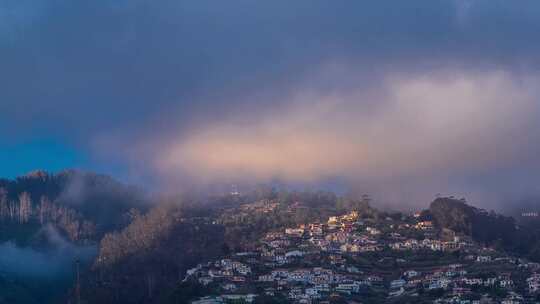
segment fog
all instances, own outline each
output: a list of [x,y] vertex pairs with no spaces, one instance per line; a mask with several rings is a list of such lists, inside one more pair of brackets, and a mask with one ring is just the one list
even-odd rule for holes
[[55,280],[70,277],[75,273],[75,262],[77,259],[84,263],[92,260],[97,253],[97,248],[94,246],[80,246],[69,242],[59,234],[57,230],[52,226],[48,225],[36,233],[36,238],[45,238],[46,246],[33,246],[21,247],[10,241],[0,244],[0,272],[23,277],[29,277]]

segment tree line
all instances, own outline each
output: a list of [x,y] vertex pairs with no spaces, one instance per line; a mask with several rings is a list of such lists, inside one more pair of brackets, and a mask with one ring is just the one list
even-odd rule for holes
[[41,196],[39,202],[34,202],[28,192],[24,192],[20,193],[17,200],[12,200],[8,199],[8,193],[4,188],[0,188],[0,222],[7,224],[38,224],[42,226],[48,224],[52,224],[64,232],[69,239],[73,241],[79,241],[93,238],[96,232],[96,225],[90,221],[83,219],[82,215],[75,210],[66,206],[55,203],[45,196]]

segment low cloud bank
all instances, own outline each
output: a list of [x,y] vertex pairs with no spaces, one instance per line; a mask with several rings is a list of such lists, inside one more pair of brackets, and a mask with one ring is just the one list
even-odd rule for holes
[[18,275],[24,277],[49,278],[53,279],[63,277],[74,273],[75,265],[75,261],[78,259],[84,262],[89,261],[96,255],[98,249],[94,246],[80,246],[72,244],[60,235],[57,230],[50,225],[38,232],[45,234],[48,244],[47,248],[20,247],[12,242],[5,242],[0,245],[0,272]]
[[258,113],[249,113],[250,119],[245,119],[243,114],[221,121],[209,122],[193,127],[187,136],[170,140],[173,144],[159,154],[155,162],[159,170],[166,174],[185,173],[202,180],[225,179],[241,179],[314,181],[337,177],[381,180],[406,176],[445,175],[503,167],[533,156],[538,147],[531,143],[531,135],[537,138],[539,134],[533,131],[540,114],[538,102],[540,95],[535,84],[538,78],[534,76],[518,77],[499,71],[478,73],[435,73],[428,75],[392,75],[385,77],[381,85],[375,89],[365,90],[361,89],[327,93],[314,90],[301,91],[292,95],[286,105],[276,109],[266,108]]

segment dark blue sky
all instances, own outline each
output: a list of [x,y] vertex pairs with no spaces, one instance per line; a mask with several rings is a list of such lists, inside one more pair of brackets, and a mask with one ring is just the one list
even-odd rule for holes
[[69,167],[105,172],[130,181],[154,179],[169,185],[203,183],[218,180],[274,180],[314,183],[326,180],[346,180],[352,188],[372,189],[396,188],[399,195],[429,187],[429,192],[490,193],[493,187],[508,193],[539,191],[531,181],[540,176],[522,168],[537,168],[538,133],[538,85],[540,61],[540,2],[534,0],[514,2],[500,0],[396,1],[284,1],[256,2],[244,0],[231,2],[159,0],[72,1],[68,0],[5,0],[0,6],[0,176],[12,177],[39,168],[54,171]]

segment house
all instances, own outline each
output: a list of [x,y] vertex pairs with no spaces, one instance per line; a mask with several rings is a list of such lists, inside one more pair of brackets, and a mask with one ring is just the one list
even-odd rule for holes
[[309,283],[312,284],[328,284],[333,282],[334,280],[333,275],[329,274],[313,274],[309,279]]
[[483,263],[491,262],[491,256],[477,256],[476,261],[476,262]]
[[313,274],[318,276],[321,275],[332,275],[334,274],[333,270],[320,267],[316,267],[311,269]]
[[352,273],[362,273],[362,271],[360,271],[357,267],[353,266],[349,266],[346,268],[347,272]]
[[297,250],[292,250],[294,251],[290,251],[286,253],[285,254],[285,255],[287,258],[292,257],[300,257],[304,256],[304,252]]
[[264,294],[268,296],[273,296],[271,297],[275,296],[276,292],[276,289],[272,287],[267,287],[269,288],[265,288],[264,293]]
[[412,288],[416,287],[421,284],[422,284],[422,280],[418,278],[416,279],[408,280],[405,286],[408,288]]
[[464,280],[463,278],[463,283],[467,285],[483,285],[484,281],[482,279],[478,278],[465,278]]
[[440,278],[442,279],[438,279],[432,280],[428,287],[428,289],[432,290],[433,289],[437,289],[442,288],[446,289],[448,286],[450,282],[450,280]]
[[488,278],[484,280],[484,286],[494,286],[496,281],[496,278]]
[[442,245],[442,251],[449,252],[451,252],[457,250],[461,248],[461,244],[457,242],[443,242]]
[[356,211],[353,211],[349,213],[343,216],[342,215],[342,220],[347,221],[356,221],[358,219],[359,215],[360,214]]
[[219,261],[217,261],[215,266],[217,267],[221,267],[220,266],[225,269],[229,269],[232,268],[233,261],[230,259],[223,259]]
[[211,269],[208,271],[208,275],[211,277],[220,277],[222,276],[222,272],[218,270],[214,269]]
[[304,269],[301,269],[297,270],[290,272],[287,279],[290,281],[303,282],[307,282],[309,279],[311,275],[311,274],[310,270]]
[[398,233],[394,232],[393,232],[391,233],[390,234],[390,238],[397,240],[402,239],[404,238]]
[[441,242],[437,241],[432,241],[429,247],[430,247],[431,250],[436,251],[441,251],[443,250],[443,246]]
[[344,253],[348,252],[352,253],[356,253],[361,251],[361,249],[358,245],[354,244],[347,244],[349,243],[340,246],[340,251]]
[[445,272],[445,276],[451,278],[449,277],[453,277],[457,275],[458,274],[457,272],[452,270],[449,270]]
[[279,232],[271,232],[267,233],[264,239],[269,241],[283,238],[284,237],[283,233]]
[[514,281],[507,279],[503,279],[505,280],[500,280],[499,282],[499,286],[503,288],[508,288],[512,287],[514,283],[512,282]]
[[323,227],[321,224],[313,224],[310,226],[310,230],[309,232],[311,236],[319,236],[323,235],[324,232]]
[[220,304],[224,303],[224,301],[222,297],[203,297],[198,300],[190,302],[193,304]]
[[290,236],[297,237],[302,237],[304,234],[305,230],[302,228],[286,228],[285,230],[285,234]]
[[288,294],[289,299],[296,300],[296,299],[300,299],[303,293],[302,294],[302,289],[299,287],[293,287],[295,288],[291,288]]
[[221,286],[222,289],[228,291],[232,291],[237,289],[237,286],[235,284],[231,283],[226,283]]
[[352,282],[349,282],[345,283],[341,283],[336,286],[335,290],[339,292],[349,294],[354,293],[358,293],[359,291],[360,286],[356,283]]
[[534,274],[526,280],[528,285],[529,292],[531,293],[535,293],[539,291],[540,291],[540,274],[534,273],[536,274]]
[[433,223],[430,221],[420,221],[422,222],[418,222],[415,226],[416,229],[423,230],[429,230],[433,229]]
[[414,270],[407,270],[409,271],[405,271],[403,275],[407,277],[408,278],[412,278],[417,276],[421,274],[420,273]]
[[290,245],[290,241],[288,240],[273,240],[269,242],[268,241],[268,245],[273,248],[281,248],[286,247]]
[[331,241],[337,242],[341,244],[342,244],[346,243],[349,237],[349,234],[344,232],[335,232],[337,233],[333,233],[326,236],[326,240]]
[[351,223],[342,223],[341,225],[341,229],[343,232],[350,233],[353,231],[353,224]]
[[306,296],[312,299],[318,299],[322,297],[318,289],[314,288],[306,288],[305,293]]
[[247,275],[251,273],[251,268],[248,266],[242,263],[238,262],[233,262],[231,265],[233,270],[243,275]]
[[368,227],[367,226],[366,231],[372,235],[377,235],[381,234],[381,231],[373,227]]
[[452,294],[453,296],[457,296],[459,297],[464,295],[467,294],[471,293],[471,289],[470,288],[454,287],[452,290]]
[[368,282],[372,283],[376,283],[384,281],[382,280],[384,279],[380,277],[375,275],[372,275],[367,277]]
[[329,218],[327,222],[329,225],[334,224],[336,224],[338,221],[338,217],[336,216],[333,216],[329,217]]
[[273,260],[277,263],[277,264],[282,265],[287,263],[287,259],[285,255],[275,255]]
[[390,282],[390,288],[393,289],[399,288],[403,287],[406,283],[406,281],[402,279],[397,279],[399,280],[394,280]]
[[364,245],[366,246],[359,247],[359,251],[362,252],[373,252],[382,250],[382,247],[378,245]]
[[268,275],[261,275],[258,277],[258,281],[263,282],[271,282],[275,280],[274,276],[270,274],[266,274]]
[[234,282],[238,283],[242,283],[246,281],[246,278],[242,276],[235,276],[233,277],[232,277],[231,281]]
[[503,300],[502,299],[501,304],[519,304],[523,303],[524,299],[522,296],[514,292],[509,292],[508,296]]
[[255,294],[246,294],[244,295],[221,295],[222,298],[227,302],[233,302],[237,303],[239,302],[252,303],[255,299],[258,296]]
[[320,294],[321,293],[325,293],[330,292],[331,289],[329,284],[318,284],[311,287],[311,288],[315,290]]
[[289,274],[289,271],[285,269],[277,269],[272,271],[271,272],[271,276],[275,277],[276,278],[287,278]]
[[540,268],[540,264],[538,263],[534,263],[530,262],[526,263],[525,262],[521,262],[518,266],[520,268],[530,269],[534,271],[535,270]]
[[213,282],[213,279],[210,277],[200,277],[198,280],[199,283],[205,286],[206,286]]

